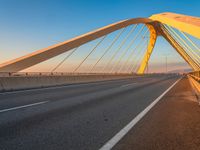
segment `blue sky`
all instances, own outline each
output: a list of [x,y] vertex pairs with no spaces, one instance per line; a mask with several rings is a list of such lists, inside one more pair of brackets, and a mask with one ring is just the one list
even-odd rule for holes
[[[28,53],[66,40],[76,36],[98,28],[124,19],[140,17],[147,17],[155,13],[170,12],[185,14],[193,16],[200,16],[200,0],[194,0],[191,1],[187,0],[116,0],[0,0],[0,48],[1,58],[0,62],[4,62],[7,60],[21,56]],[[152,60],[159,58],[163,60],[160,56],[171,53],[169,56],[176,57],[172,49],[166,42],[159,38]],[[173,57],[172,61],[176,59]]]

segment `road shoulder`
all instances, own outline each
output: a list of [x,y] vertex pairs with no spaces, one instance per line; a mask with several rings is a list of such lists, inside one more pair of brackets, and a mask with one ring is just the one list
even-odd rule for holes
[[128,150],[132,149],[143,150],[162,150],[167,149],[186,150],[191,149],[195,150],[200,149],[200,108],[197,103],[195,95],[191,87],[187,78],[184,78],[171,90],[167,93],[157,105],[141,120],[136,124],[133,128],[113,149]]

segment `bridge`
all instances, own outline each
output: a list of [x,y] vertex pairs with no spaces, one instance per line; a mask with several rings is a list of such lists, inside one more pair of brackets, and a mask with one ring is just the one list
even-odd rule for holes
[[[167,146],[170,149],[200,149],[200,130],[199,126],[200,120],[199,98],[200,86],[200,48],[197,43],[200,38],[200,18],[178,14],[168,13],[155,14],[148,18],[136,18],[120,21],[46,48],[34,52],[7,62],[0,64],[0,149],[99,149],[103,150],[114,149],[166,149]],[[192,71],[184,74],[174,73],[149,73],[149,61],[153,52],[158,35],[163,37],[174,49],[191,68]],[[54,58],[61,55],[64,57],[47,72],[30,72],[29,69]],[[68,68],[64,72],[64,66]]]

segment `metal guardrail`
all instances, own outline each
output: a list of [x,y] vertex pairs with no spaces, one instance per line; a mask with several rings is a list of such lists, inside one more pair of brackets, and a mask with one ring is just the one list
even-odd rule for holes
[[196,71],[194,72],[190,72],[188,75],[189,78],[191,82],[191,84],[194,88],[197,98],[199,104],[200,106],[200,71]]
[[84,75],[82,76],[86,75],[88,76],[91,75],[135,75],[132,73],[127,74],[129,73],[78,73],[62,72],[0,72],[0,77],[16,77],[20,76],[18,77],[33,76],[79,76]]
[[[87,75],[87,76],[98,75],[118,75],[118,76],[122,75],[127,76],[125,75],[130,76],[130,75],[139,76],[144,76],[139,74],[133,73],[78,73],[62,72],[0,72],[0,77],[26,77],[26,76],[28,77],[35,76],[33,77],[38,76],[79,76],[84,75],[82,76]],[[145,76],[148,75],[162,75],[166,73],[150,73],[148,74],[144,74]],[[172,72],[171,74],[173,74]]]
[[194,72],[190,72],[189,75],[194,79],[200,83],[200,71],[196,71]]

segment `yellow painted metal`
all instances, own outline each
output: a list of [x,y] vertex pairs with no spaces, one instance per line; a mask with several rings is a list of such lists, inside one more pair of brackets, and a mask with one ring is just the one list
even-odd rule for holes
[[[175,28],[181,31],[189,34],[195,37],[200,38],[200,18],[182,15],[178,14],[170,13],[161,13],[163,14],[159,14],[153,15],[149,18],[155,21],[158,21],[160,25],[165,24]],[[153,31],[153,33],[155,36],[155,38],[152,38],[152,33],[150,33],[150,41],[146,52],[139,69],[137,73],[139,74],[143,74],[148,64],[149,59],[151,55],[158,33],[155,33],[159,31],[159,35],[162,35],[176,50],[183,58],[193,69],[194,70],[198,70],[200,69],[198,65],[192,59],[174,39],[170,36],[165,34],[160,27],[161,26],[153,26],[151,31]]]
[[163,13],[161,14],[152,15],[150,18],[139,18],[121,21],[104,27],[96,30],[77,37],[71,39],[61,43],[45,48],[32,53],[10,61],[0,64],[0,72],[17,72],[37,64],[44,61],[80,46],[88,42],[96,39],[106,35],[115,31],[126,27],[133,24],[137,24],[141,23],[145,24],[148,28],[150,32],[150,37],[148,47],[141,64],[138,70],[138,74],[143,74],[147,66],[156,41],[158,35],[162,35],[176,50],[191,67],[195,70],[200,70],[200,66],[193,61],[192,59],[175,40],[164,32],[162,32],[160,25],[165,24],[177,29],[181,31],[189,34],[195,37],[200,39],[200,18],[171,13]]
[[[198,57],[199,60],[200,56],[199,55],[195,53],[194,49],[192,48],[191,47],[188,43],[187,45],[187,41],[186,43],[185,40],[178,34],[174,31],[174,29],[169,26],[168,29],[172,31],[172,33],[174,33],[177,38],[181,40],[179,41],[183,43],[182,44],[186,46],[186,48],[190,50],[191,54],[194,58]],[[198,63],[200,63],[199,61]]]
[[153,21],[158,21],[164,24],[166,24],[170,26],[178,29],[183,32],[185,32],[195,37],[200,39],[200,18],[196,17],[188,16],[179,14],[171,13],[163,13],[159,14],[156,14],[151,16],[150,19],[155,20]]
[[0,72],[16,72],[20,71],[37,64],[47,60],[56,56],[80,46],[86,43],[106,35],[115,31],[126,27],[133,24],[146,23],[151,23],[152,21],[151,19],[145,18],[133,18],[135,19],[130,19],[121,21],[98,29],[94,31],[81,35],[71,39],[55,45],[39,50],[29,54],[13,60],[0,64]]
[[[200,79],[193,75],[189,74],[187,75],[188,77],[191,85],[194,89],[194,90],[199,97],[200,95],[200,81],[199,83]],[[200,100],[199,103],[200,105]]]
[[190,75],[196,80],[199,82],[200,82],[200,69],[199,71],[191,72],[187,74]]
[[148,28],[150,33],[149,42],[146,52],[143,58],[140,66],[137,72],[139,74],[143,74],[145,70],[148,65],[149,60],[153,50],[157,37],[157,33],[155,28],[154,26],[150,24],[146,24],[146,25]]
[[[125,62],[118,72],[119,74],[120,71],[125,69],[125,70],[129,71],[131,67],[132,66],[128,65],[130,61],[130,60],[134,60],[132,59],[134,55],[136,50],[138,50],[139,52],[140,48],[140,47],[142,44],[145,45],[143,42],[143,41],[142,39],[139,43],[138,45],[137,43],[137,47],[136,45],[132,50],[131,54],[129,56],[126,60]],[[142,36],[146,36],[147,30],[142,34]],[[139,34],[136,35],[137,38],[140,34],[140,33],[143,29],[138,32]]]
[[183,32],[180,33],[192,44],[190,45],[193,45],[199,52],[200,50],[200,49],[188,36]]
[[194,61],[184,50],[178,43],[168,32],[164,27],[163,25],[160,25],[160,30],[161,28],[160,32],[161,34],[171,45],[179,54],[193,69],[194,70],[198,70],[199,68],[199,67]]

